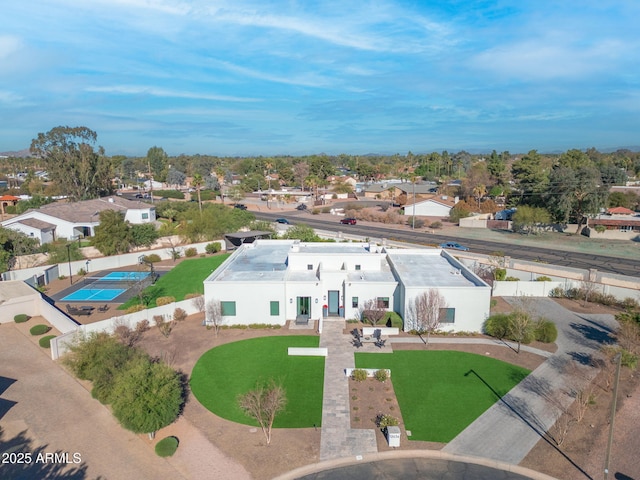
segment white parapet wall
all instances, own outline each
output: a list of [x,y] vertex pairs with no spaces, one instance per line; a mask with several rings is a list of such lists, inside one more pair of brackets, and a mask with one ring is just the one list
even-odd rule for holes
[[326,357],[328,354],[328,349],[324,347],[288,347],[288,356],[321,356]]

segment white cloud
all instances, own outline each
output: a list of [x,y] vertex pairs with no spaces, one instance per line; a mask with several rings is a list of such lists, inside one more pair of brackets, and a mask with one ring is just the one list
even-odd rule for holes
[[258,99],[251,98],[209,94],[196,92],[187,92],[164,89],[155,87],[151,87],[128,85],[115,85],[117,86],[95,87],[88,87],[84,90],[89,92],[108,93],[130,95],[148,95],[157,97],[182,98],[216,101],[243,102],[256,102]]
[[12,35],[0,35],[0,60],[6,59],[13,54],[18,52],[22,46],[22,42],[20,38],[16,36]]

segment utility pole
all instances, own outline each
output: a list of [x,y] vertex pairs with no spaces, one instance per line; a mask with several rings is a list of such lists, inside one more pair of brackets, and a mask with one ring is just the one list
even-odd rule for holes
[[413,212],[412,219],[412,229],[415,229],[415,200],[416,202],[415,195],[415,177],[413,177],[412,180],[413,180],[412,184],[413,188],[413,201],[412,214]]
[[69,269],[70,283],[73,284],[72,270],[71,266],[70,249],[70,245],[71,244],[67,243],[66,248],[67,248],[68,256],[68,263]]

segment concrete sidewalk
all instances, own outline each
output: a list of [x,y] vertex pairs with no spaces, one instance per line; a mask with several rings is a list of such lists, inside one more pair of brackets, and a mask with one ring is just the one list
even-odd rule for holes
[[328,347],[328,355],[325,360],[320,460],[322,461],[377,452],[376,436],[374,430],[350,429],[350,408],[348,379],[345,374],[344,368],[355,368],[354,349],[350,341],[351,336],[343,334],[344,319],[334,320],[324,319],[323,330],[320,339],[320,347]]
[[[532,299],[531,303],[537,315],[553,320],[558,328],[557,351],[543,364],[443,448],[443,452],[459,455],[475,456],[512,464],[519,464],[541,438],[549,438],[544,435],[574,400],[575,392],[588,385],[597,373],[597,369],[589,365],[590,360],[599,356],[599,348],[610,340],[609,336],[616,323],[611,315],[577,315],[565,309],[550,299]],[[484,383],[488,389],[492,386],[476,375],[478,381]],[[512,303],[520,301],[512,297],[506,300]]]

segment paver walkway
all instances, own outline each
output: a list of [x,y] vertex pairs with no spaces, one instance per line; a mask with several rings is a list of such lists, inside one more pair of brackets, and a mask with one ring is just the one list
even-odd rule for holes
[[377,452],[376,438],[374,430],[354,429],[350,428],[349,393],[348,379],[345,374],[345,368],[355,368],[354,349],[350,341],[351,336],[343,334],[344,320],[324,320],[322,333],[320,337],[320,347],[328,348],[328,355],[325,360],[320,461]]
[[[579,315],[566,310],[551,299],[535,299],[530,302],[537,315],[554,320],[558,328],[557,351],[543,364],[443,448],[443,451],[452,454],[476,456],[518,465],[574,400],[575,392],[588,384],[597,373],[597,369],[589,366],[590,360],[598,355],[599,348],[609,340],[615,321],[611,315]],[[479,375],[477,380],[492,388]],[[506,299],[517,303],[518,299]]]

